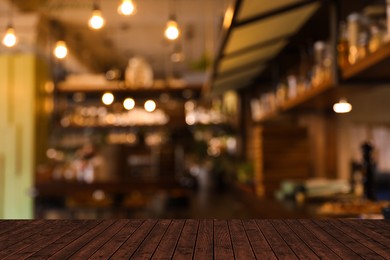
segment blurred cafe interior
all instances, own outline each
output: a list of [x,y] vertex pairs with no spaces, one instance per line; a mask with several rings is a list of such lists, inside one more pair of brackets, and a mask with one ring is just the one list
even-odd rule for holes
[[388,217],[390,204],[390,2],[385,0],[197,0],[0,0],[0,214],[1,219],[21,219],[180,218],[341,218],[382,219]]

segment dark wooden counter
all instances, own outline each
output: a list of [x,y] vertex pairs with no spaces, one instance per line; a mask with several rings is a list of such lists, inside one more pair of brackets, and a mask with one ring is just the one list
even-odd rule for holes
[[235,259],[332,259],[390,259],[390,221],[382,220],[218,220],[170,219],[159,220],[150,219],[146,220],[40,220],[26,221],[4,220],[0,221],[0,259],[65,259],[69,258],[76,259],[125,259],[129,258],[136,259]]

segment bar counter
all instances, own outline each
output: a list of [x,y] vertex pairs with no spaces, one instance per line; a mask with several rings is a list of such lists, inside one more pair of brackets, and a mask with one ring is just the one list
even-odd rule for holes
[[110,259],[253,259],[390,259],[390,220],[354,220],[350,219],[324,220],[295,220],[291,219],[283,220],[257,220],[253,219],[243,220],[228,220],[162,219],[128,220],[122,219],[116,220],[0,220],[0,259]]

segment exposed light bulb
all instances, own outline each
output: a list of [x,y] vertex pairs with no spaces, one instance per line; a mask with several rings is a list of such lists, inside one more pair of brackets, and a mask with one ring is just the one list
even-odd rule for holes
[[135,103],[134,99],[130,98],[126,98],[123,103],[123,105],[126,110],[130,110],[134,108],[135,104]]
[[105,105],[109,105],[113,103],[114,99],[114,95],[112,93],[108,92],[107,92],[105,93],[104,93],[102,97],[102,101]]
[[102,16],[101,11],[97,8],[95,8],[92,13],[92,15],[90,19],[89,20],[89,27],[96,30],[100,29],[104,26],[105,22],[104,18]]
[[347,99],[340,99],[339,102],[334,104],[333,106],[333,110],[337,113],[347,113],[351,111],[352,109],[352,105],[345,100]]
[[117,10],[120,15],[123,15],[128,16],[134,13],[135,9],[135,6],[132,0],[122,0],[122,3],[119,5],[118,10]]
[[165,36],[170,40],[174,40],[178,38],[180,33],[178,27],[178,25],[174,18],[171,17],[169,21],[167,23],[165,31]]
[[145,110],[148,112],[153,112],[156,108],[156,103],[152,100],[147,100],[144,105]]
[[8,26],[4,37],[2,42],[3,42],[4,45],[8,47],[12,47],[15,46],[17,39],[15,35],[14,30],[12,26]]
[[66,57],[67,55],[68,50],[65,42],[63,41],[57,41],[54,51],[54,55],[59,59],[62,59]]

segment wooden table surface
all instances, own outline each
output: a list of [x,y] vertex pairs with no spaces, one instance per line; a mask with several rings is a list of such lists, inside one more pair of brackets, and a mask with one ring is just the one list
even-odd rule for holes
[[29,221],[19,220],[0,220],[0,259],[89,259],[151,259],[277,259],[390,259],[390,221],[386,220],[251,220],[226,220],[164,219],[160,220],[149,219],[145,220],[33,220]]

